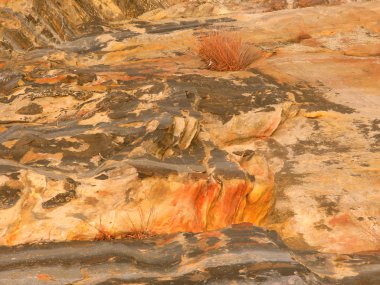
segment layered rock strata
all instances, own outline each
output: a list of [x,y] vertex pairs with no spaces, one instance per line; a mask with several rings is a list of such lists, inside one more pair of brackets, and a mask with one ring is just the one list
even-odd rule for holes
[[[299,261],[321,277],[354,284],[360,282],[376,285],[378,280],[380,169],[379,144],[379,82],[380,10],[379,1],[261,13],[250,4],[253,9],[213,16],[190,18],[178,6],[164,11],[157,10],[141,15],[139,19],[120,21],[98,20],[91,22],[92,28],[65,32],[65,36],[31,45],[22,37],[3,48],[0,64],[0,174],[0,242],[2,246],[44,241],[94,240],[151,236],[162,233],[212,231],[235,223],[248,222],[276,230]],[[257,60],[243,72],[220,73],[207,70],[196,54],[197,35],[216,29],[239,31],[257,55]],[[15,35],[25,27],[10,18],[4,25]],[[317,265],[322,259],[324,266]]]

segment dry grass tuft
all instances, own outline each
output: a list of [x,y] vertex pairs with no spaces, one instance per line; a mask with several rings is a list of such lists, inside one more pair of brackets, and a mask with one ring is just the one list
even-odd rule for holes
[[141,206],[137,206],[138,216],[138,223],[134,222],[127,213],[127,216],[131,225],[130,231],[126,232],[114,232],[113,230],[108,228],[101,225],[101,219],[100,222],[100,227],[94,227],[98,232],[94,238],[94,240],[104,240],[127,239],[143,239],[147,238],[154,237],[156,234],[150,230],[154,212],[154,208],[155,207],[151,206],[147,217]]
[[248,45],[243,42],[242,38],[239,34],[231,32],[225,32],[215,31],[202,36],[198,38],[199,44],[198,55],[207,65],[208,69],[219,71],[235,71],[242,70],[252,63],[257,56]]
[[137,239],[137,240],[149,238],[155,236],[155,234],[148,231],[138,231],[134,230],[130,232],[122,233],[114,233],[108,230],[104,229],[98,229],[98,233],[95,237],[94,240],[98,241],[101,240],[106,240],[127,239]]

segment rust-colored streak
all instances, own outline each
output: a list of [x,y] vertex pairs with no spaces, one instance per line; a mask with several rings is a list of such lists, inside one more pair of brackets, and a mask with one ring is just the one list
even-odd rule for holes
[[207,229],[216,229],[224,227],[233,223],[235,219],[238,208],[242,199],[244,199],[248,192],[250,188],[245,181],[235,183],[232,181],[224,183],[218,196],[211,207],[208,216],[208,225]]
[[197,219],[201,224],[201,228],[206,229],[207,227],[208,214],[213,202],[220,191],[220,187],[219,184],[215,183],[204,183],[201,188],[200,188],[197,196],[194,201],[194,206],[196,210]]
[[65,75],[59,75],[57,76],[52,77],[36,78],[34,81],[39,84],[56,84],[65,80],[67,76]]
[[55,279],[51,276],[49,274],[45,274],[41,273],[43,274],[37,274],[36,277],[38,280],[47,282],[50,281],[55,281]]
[[120,80],[121,81],[131,81],[135,80],[137,81],[142,80],[146,80],[146,77],[142,75],[137,75],[133,76],[123,72],[112,72],[104,73],[100,72],[96,75],[103,81],[113,80],[116,81]]
[[352,225],[352,221],[350,215],[347,213],[343,213],[345,214],[342,214],[333,218],[329,221],[329,224],[334,227],[341,226],[343,226]]
[[252,183],[242,180],[223,181],[225,183],[209,182],[205,180],[200,181],[184,184],[177,189],[174,193],[171,204],[172,208],[167,215],[159,216],[157,221],[153,227],[153,232],[164,233],[183,231],[199,232],[201,231],[218,229],[240,222],[247,222],[255,224],[259,224],[269,211],[273,205],[272,198],[272,190],[269,186],[266,193],[262,193],[257,203],[249,204],[246,202],[248,194],[254,190]]
[[244,209],[244,210],[241,221],[238,222],[251,222],[259,226],[263,224],[263,222],[272,208],[273,206],[274,200],[274,196],[272,188],[268,188],[260,197],[256,202],[252,204],[248,203]]
[[[266,187],[259,195],[259,197],[255,203],[246,202],[250,193],[256,189],[253,184],[247,181],[235,179],[236,180],[227,180],[222,183],[213,182],[209,182],[205,180],[193,181],[181,185],[172,191],[172,196],[170,205],[157,205],[158,213],[155,223],[152,226],[152,231],[158,233],[171,233],[181,231],[199,232],[209,230],[219,229],[230,225],[234,223],[247,222],[255,224],[260,224],[269,212],[273,204],[273,195],[271,187]],[[158,208],[162,208],[163,215]]]

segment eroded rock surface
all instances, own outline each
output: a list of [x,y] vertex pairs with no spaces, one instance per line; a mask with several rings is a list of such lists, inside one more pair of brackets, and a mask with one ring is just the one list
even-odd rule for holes
[[[231,2],[227,12],[215,11],[204,16],[191,18],[181,7],[188,5],[196,10],[199,4],[181,3],[170,8],[148,12],[133,20],[120,20],[117,13],[108,18],[83,16],[88,26],[64,13],[77,25],[65,26],[60,36],[53,16],[47,26],[56,26],[56,41],[36,39],[32,44],[22,36],[5,48],[0,61],[0,245],[13,245],[42,241],[55,241],[109,239],[181,232],[202,232],[224,228],[235,223],[248,222],[276,230],[294,253],[294,257],[327,282],[341,280],[342,284],[377,284],[379,275],[380,225],[379,89],[380,3],[372,2],[285,10],[267,13],[254,3],[246,1],[239,11]],[[223,73],[208,71],[196,55],[196,36],[214,28],[239,31],[256,52],[258,58],[246,71]],[[11,36],[25,32],[24,26],[11,20],[2,29],[3,39],[12,25]],[[286,1],[286,8],[338,3],[313,1],[299,1],[291,4]],[[35,7],[47,2],[35,0],[21,18]],[[15,1],[13,10],[8,7],[6,13],[19,11]],[[53,1],[53,12],[59,5]]]
[[[104,284],[232,284],[276,284],[302,284],[313,285],[322,284],[320,279],[301,264],[295,261],[274,232],[269,232],[247,225],[241,225],[219,231],[196,234],[177,234],[162,236],[141,241],[85,242],[73,242],[61,244],[47,244],[14,248],[0,248],[0,284],[26,284],[42,284]],[[27,266],[28,274],[24,273]]]

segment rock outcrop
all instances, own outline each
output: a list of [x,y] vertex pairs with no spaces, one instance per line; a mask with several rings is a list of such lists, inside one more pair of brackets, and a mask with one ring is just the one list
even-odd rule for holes
[[106,31],[110,22],[120,20],[130,19],[138,16],[150,10],[166,7],[166,2],[158,0],[145,0],[133,1],[111,0],[70,0],[63,3],[57,0],[34,0],[32,1],[18,0],[16,1],[5,1],[0,2],[0,51],[23,51],[46,46],[53,46],[62,42],[75,39],[82,36]]
[[352,1],[350,0],[274,0],[214,1],[152,0],[68,0],[64,4],[57,0],[1,0],[0,5],[0,55],[8,55],[13,52],[20,52],[48,46],[52,47],[67,41],[71,41],[82,36],[97,34],[119,28],[121,22],[138,17],[144,20],[160,19],[178,17],[202,17],[222,15],[238,11],[248,11],[256,13],[287,9],[291,9],[322,5],[335,5]]
[[[248,222],[277,231],[291,251],[303,280],[308,276],[317,282],[347,282],[341,284],[377,284],[380,243],[380,202],[379,107],[380,3],[376,2],[339,4],[334,2],[311,1],[283,2],[271,1],[277,8],[269,7],[267,2],[246,1],[239,7],[228,0],[221,9],[205,13],[199,3],[137,2],[140,6],[133,10],[118,1],[73,1],[71,6],[55,1],[0,1],[2,22],[0,34],[0,245],[7,246],[39,242],[63,242],[76,240],[102,240],[149,237],[167,234],[174,234],[176,240],[185,237],[177,232],[216,232],[233,224]],[[216,29],[238,31],[257,54],[257,60],[244,71],[223,73],[208,70],[197,57],[197,35]],[[193,7],[196,17],[191,17],[183,7]],[[198,274],[177,277],[182,278],[204,278]],[[146,283],[158,282],[154,273]],[[302,9],[298,8],[320,4],[327,5]],[[216,282],[211,274],[204,281]],[[356,264],[355,258],[368,265]],[[318,264],[317,260],[324,260],[324,266]]]
[[[232,284],[253,284],[275,284],[272,282],[282,282],[279,284],[302,284],[313,285],[322,284],[321,279],[301,264],[293,260],[291,255],[275,234],[247,225],[241,225],[219,231],[197,234],[177,234],[161,236],[140,241],[86,242],[73,242],[62,244],[46,244],[21,247],[16,249],[0,248],[0,284],[26,284],[87,284]],[[22,270],[27,267],[29,272]]]

